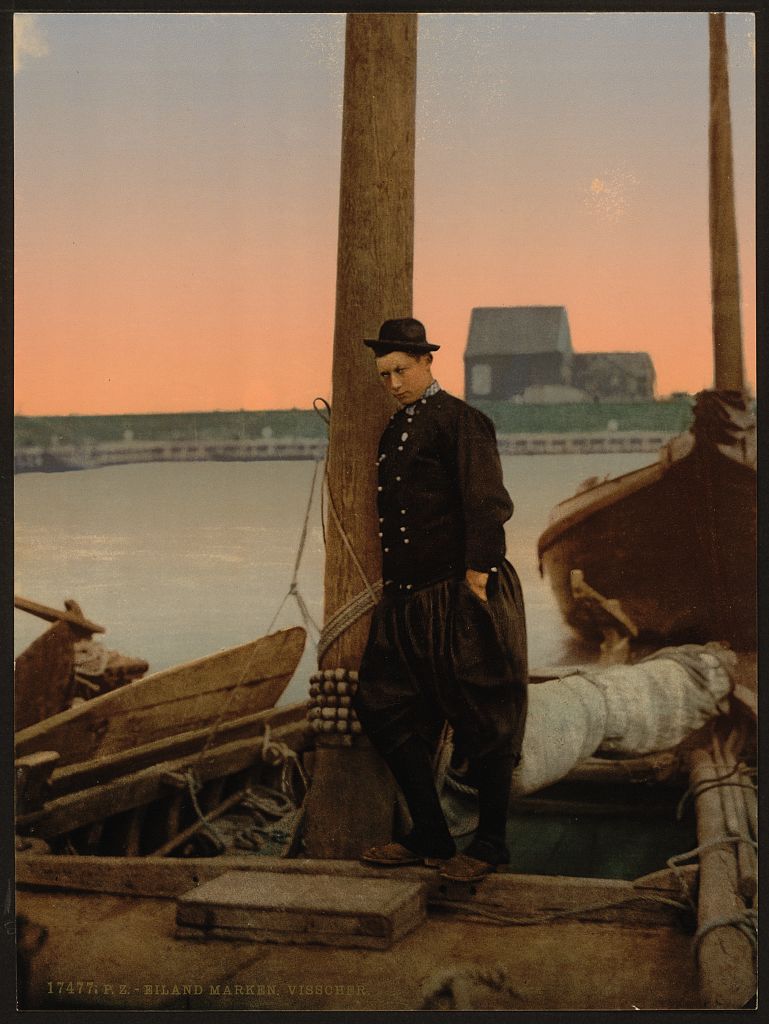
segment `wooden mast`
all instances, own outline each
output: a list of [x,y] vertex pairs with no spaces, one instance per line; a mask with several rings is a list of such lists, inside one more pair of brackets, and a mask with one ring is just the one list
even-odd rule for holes
[[710,84],[709,161],[710,166],[709,209],[711,265],[712,324],[714,352],[714,385],[717,390],[744,391],[739,275],[733,173],[733,166],[725,13],[709,13]]
[[[373,358],[362,339],[375,337],[383,319],[412,315],[414,199],[414,146],[417,14],[411,13],[348,13],[346,19],[345,64],[332,408],[327,475],[330,498],[361,568],[372,584],[381,578],[381,564],[376,517],[376,453],[379,436],[393,409],[377,378]],[[365,740],[318,736],[312,786],[306,800],[305,848],[310,856],[330,858],[356,857],[366,845],[391,837],[393,797],[388,770]],[[325,623],[367,588],[330,510],[326,534]],[[358,669],[368,631],[370,612],[359,619],[322,654],[320,668]]]

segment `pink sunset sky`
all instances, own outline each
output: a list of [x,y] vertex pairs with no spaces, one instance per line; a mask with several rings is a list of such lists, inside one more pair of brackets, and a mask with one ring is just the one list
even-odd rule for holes
[[[243,15],[75,14],[15,15],[15,410],[24,415],[309,407],[316,394],[330,397],[344,45],[344,14]],[[708,223],[708,26],[706,13],[425,14],[419,17],[414,314],[425,322],[431,340],[442,345],[435,372],[445,388],[463,394],[463,355],[473,306],[565,305],[575,351],[649,351],[655,363],[659,395],[712,385]],[[734,12],[727,17],[745,356],[749,384],[755,387],[755,55],[753,15]]]

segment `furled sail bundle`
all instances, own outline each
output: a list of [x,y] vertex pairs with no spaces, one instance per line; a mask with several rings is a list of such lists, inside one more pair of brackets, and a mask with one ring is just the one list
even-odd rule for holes
[[529,706],[520,762],[513,775],[512,792],[515,797],[532,793],[562,779],[576,764],[597,752],[633,756],[672,749],[716,715],[726,710],[726,700],[732,689],[736,657],[733,652],[717,643],[666,648],[635,664],[573,670],[566,676],[529,686]]

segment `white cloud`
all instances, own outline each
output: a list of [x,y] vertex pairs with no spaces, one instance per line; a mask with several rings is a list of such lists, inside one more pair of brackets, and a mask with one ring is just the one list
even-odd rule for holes
[[19,71],[29,57],[42,57],[49,53],[49,48],[39,23],[39,16],[35,14],[16,14],[13,21],[14,35],[13,39],[14,47],[14,74]]

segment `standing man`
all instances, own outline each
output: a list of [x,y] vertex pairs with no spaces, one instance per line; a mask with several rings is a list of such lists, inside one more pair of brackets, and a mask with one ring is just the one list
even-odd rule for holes
[[[365,851],[365,862],[388,866],[441,862],[445,876],[470,882],[509,860],[505,832],[512,771],[519,759],[526,712],[527,659],[524,608],[519,579],[505,556],[504,525],[514,509],[504,485],[493,423],[482,413],[442,390],[432,374],[433,354],[440,346],[428,343],[423,324],[411,317],[384,321],[378,339],[364,341],[373,351],[382,383],[400,405],[380,439],[378,459],[378,509],[385,591],[374,613],[360,669],[355,708],[367,734],[388,765],[407,802],[414,829],[399,840]],[[456,749],[470,761],[469,781],[479,789],[479,825],[466,852],[457,854],[434,785],[432,760],[445,720],[453,727]]]

